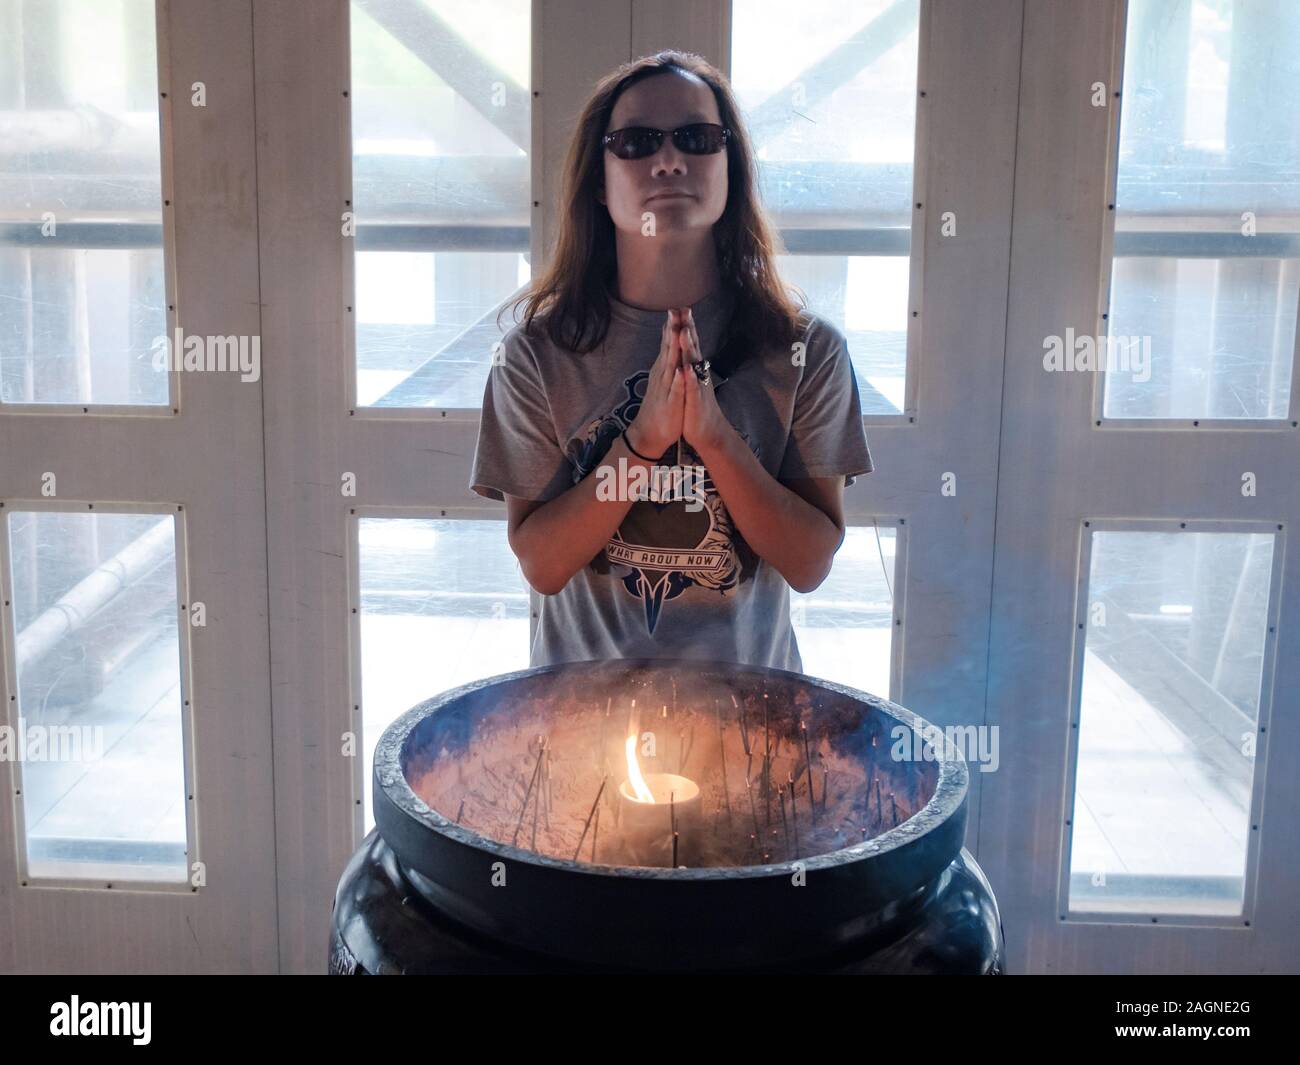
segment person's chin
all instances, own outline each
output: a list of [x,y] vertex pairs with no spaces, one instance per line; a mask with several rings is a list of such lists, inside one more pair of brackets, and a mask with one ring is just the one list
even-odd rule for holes
[[643,210],[659,213],[669,213],[680,214],[685,212],[698,210],[700,205],[699,198],[692,196],[667,196],[646,200]]
[[656,222],[656,231],[661,234],[706,228],[711,224],[697,202],[692,200],[652,201],[645,210],[654,214]]

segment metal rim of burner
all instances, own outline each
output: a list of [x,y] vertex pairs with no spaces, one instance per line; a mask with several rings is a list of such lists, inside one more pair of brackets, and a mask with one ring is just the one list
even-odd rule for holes
[[[961,852],[966,828],[969,777],[963,757],[942,733],[902,706],[843,685],[789,671],[699,660],[685,664],[692,674],[798,686],[862,705],[862,723],[874,712],[932,738],[937,773],[933,795],[912,817],[872,839],[806,858],[763,865],[690,868],[603,865],[546,856],[484,836],[435,811],[415,793],[405,774],[404,755],[435,730],[436,714],[543,677],[579,678],[586,673],[609,680],[630,670],[682,670],[679,660],[635,659],[539,667],[472,682],[418,704],[388,727],[379,741],[374,756],[374,813],[377,829],[418,892],[444,914],[472,930],[527,950],[589,963],[607,962],[612,949],[652,968],[671,968],[688,956],[702,959],[704,969],[758,964],[775,956],[790,960],[815,957],[884,936],[937,893],[947,868]],[[496,863],[507,873],[506,887],[493,886]],[[806,883],[795,888],[791,873],[801,865]]]

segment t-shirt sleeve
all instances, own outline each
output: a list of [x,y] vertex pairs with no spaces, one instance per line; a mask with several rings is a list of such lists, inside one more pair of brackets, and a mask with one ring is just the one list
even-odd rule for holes
[[478,494],[498,501],[509,495],[546,502],[571,486],[570,465],[557,439],[549,402],[533,349],[516,327],[507,334],[490,370],[484,393],[480,424],[469,487]]
[[779,479],[845,476],[845,486],[853,484],[859,474],[871,472],[874,468],[863,426],[858,388],[845,337],[836,326],[815,318],[806,335],[804,370],[798,384],[788,442],[778,475]]

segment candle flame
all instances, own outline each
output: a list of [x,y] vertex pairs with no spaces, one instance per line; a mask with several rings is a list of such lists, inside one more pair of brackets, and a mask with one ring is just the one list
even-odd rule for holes
[[655,803],[653,794],[645,782],[640,770],[636,755],[636,736],[634,732],[626,741],[626,755],[628,767],[628,781],[637,801],[648,803]]

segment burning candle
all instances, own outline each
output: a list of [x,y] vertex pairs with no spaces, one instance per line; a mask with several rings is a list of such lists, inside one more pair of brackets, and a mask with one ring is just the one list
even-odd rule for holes
[[688,865],[698,852],[702,802],[699,785],[689,778],[675,773],[642,773],[636,755],[636,734],[632,733],[626,740],[628,776],[619,786],[621,834],[633,863],[645,865],[673,865]]

